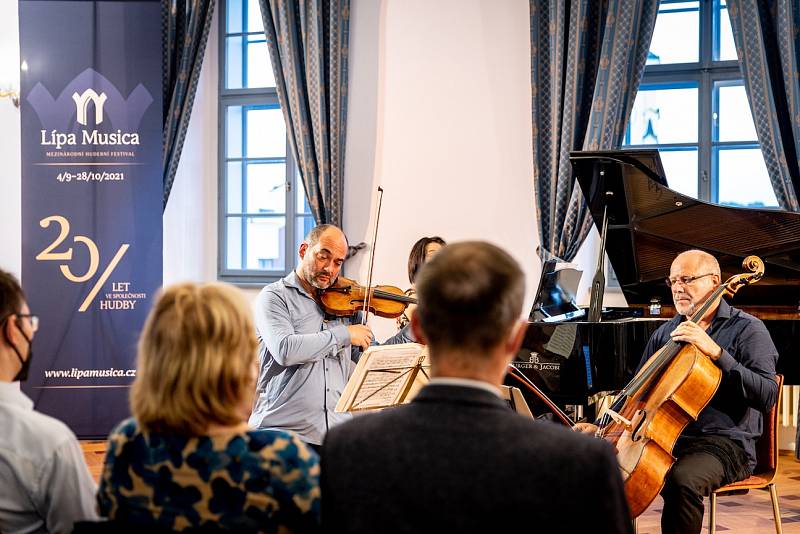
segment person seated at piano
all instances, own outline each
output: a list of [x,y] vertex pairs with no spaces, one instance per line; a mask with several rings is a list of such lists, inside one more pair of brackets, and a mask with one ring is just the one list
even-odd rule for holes
[[[722,371],[722,380],[714,396],[699,415],[697,421],[689,424],[676,442],[673,453],[677,459],[668,475],[662,493],[664,504],[661,520],[662,532],[701,533],[704,509],[703,498],[720,486],[749,477],[756,464],[755,443],[763,428],[763,414],[777,401],[777,386],[775,372],[778,353],[765,326],[759,319],[731,306],[722,299],[696,323],[687,319],[700,308],[721,283],[721,272],[717,260],[707,252],[691,250],[679,254],[672,263],[668,283],[678,315],[654,331],[645,349],[639,368],[670,339],[683,343],[690,343],[714,362]],[[576,426],[577,431],[593,433],[598,429],[595,425],[583,423]]]
[[500,384],[525,335],[528,322],[519,320],[524,298],[524,276],[517,262],[503,250],[482,241],[449,244],[421,269],[417,283],[419,305],[410,320],[415,336],[428,345],[432,379],[410,403],[377,413],[362,415],[329,430],[322,447],[322,527],[327,532],[375,533],[457,532],[461,533],[510,532],[529,522],[531,529],[541,532],[631,532],[632,528],[619,470],[612,447],[606,442],[579,435],[559,425],[522,416],[513,411],[500,396]]
[[[413,245],[409,255],[408,264],[408,276],[410,288],[404,292],[407,296],[416,297],[415,283],[416,277],[422,265],[428,261],[446,244],[445,240],[437,236],[430,237],[422,237]],[[416,304],[409,304],[403,314],[397,318],[397,325],[398,329],[402,329],[410,323],[410,319],[416,308]]]

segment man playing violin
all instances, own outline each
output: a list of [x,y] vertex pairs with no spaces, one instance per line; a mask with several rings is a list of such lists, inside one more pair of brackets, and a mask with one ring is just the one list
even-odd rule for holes
[[[713,361],[722,371],[721,383],[715,395],[699,415],[697,421],[689,424],[676,443],[673,454],[677,459],[667,478],[662,493],[664,504],[661,521],[662,532],[701,533],[704,508],[702,499],[720,486],[749,477],[756,464],[755,443],[763,428],[763,415],[777,400],[775,370],[778,354],[765,325],[758,319],[729,305],[722,299],[696,323],[687,319],[700,308],[721,283],[720,267],[716,259],[703,251],[691,250],[678,255],[673,262],[667,283],[670,287],[678,315],[655,331],[648,342],[639,368],[661,347],[669,340],[691,344]],[[577,426],[577,431],[594,432],[597,426],[583,423]]]
[[[254,408],[249,422],[252,427],[293,431],[315,448],[319,446],[328,428],[349,418],[349,414],[333,411],[355,366],[358,352],[352,348],[366,349],[373,341],[373,335],[368,326],[359,324],[360,312],[351,317],[328,317],[317,301],[317,291],[326,289],[335,283],[346,257],[348,244],[344,233],[334,225],[320,225],[311,230],[299,248],[300,264],[288,276],[263,288],[255,302],[255,320],[259,343],[259,360],[260,368]],[[385,343],[402,343],[413,341],[409,329],[404,329]]]

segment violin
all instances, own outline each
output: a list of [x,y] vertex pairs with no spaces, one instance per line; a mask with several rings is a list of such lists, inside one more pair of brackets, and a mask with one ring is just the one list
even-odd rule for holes
[[408,305],[417,302],[415,298],[407,296],[399,287],[384,285],[374,286],[372,282],[377,236],[383,193],[383,189],[379,186],[377,190],[375,225],[372,238],[368,272],[368,279],[366,287],[360,285],[354,280],[340,276],[332,286],[318,293],[318,300],[321,306],[328,314],[336,316],[351,316],[361,309],[362,313],[361,324],[366,324],[369,312],[381,317],[390,318],[396,318],[402,315]]
[[328,314],[336,316],[352,316],[355,312],[364,310],[365,301],[368,301],[368,311],[380,317],[395,318],[403,314],[408,304],[416,304],[417,300],[404,294],[400,288],[389,285],[381,285],[371,286],[369,290],[354,280],[339,275],[335,283],[330,287],[319,292],[319,300],[323,308]]

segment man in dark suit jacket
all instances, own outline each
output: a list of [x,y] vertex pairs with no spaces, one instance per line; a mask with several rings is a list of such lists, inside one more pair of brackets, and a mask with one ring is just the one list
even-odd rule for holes
[[531,420],[514,413],[499,396],[499,386],[525,335],[525,323],[519,319],[524,295],[524,277],[517,263],[504,251],[488,243],[472,242],[448,245],[424,266],[417,281],[419,306],[411,321],[416,338],[428,344],[433,379],[410,404],[357,418],[329,430],[322,449],[322,516],[326,531],[340,533],[504,532],[523,527],[532,532],[631,532],[631,523],[615,456],[610,445],[551,423]]

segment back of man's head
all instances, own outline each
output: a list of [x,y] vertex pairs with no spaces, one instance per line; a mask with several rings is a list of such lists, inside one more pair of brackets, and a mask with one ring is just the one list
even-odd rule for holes
[[503,250],[489,243],[476,241],[456,243],[443,248],[434,258],[423,266],[416,281],[416,287],[419,303],[416,312],[419,325],[432,352],[456,350],[460,352],[484,352],[494,348],[507,339],[520,316],[524,295],[524,276],[517,262]]
[[24,293],[17,279],[12,274],[0,269],[0,322],[10,315],[20,313],[24,300]]

